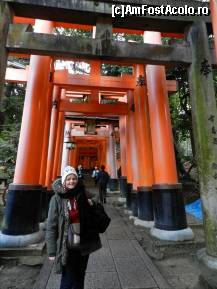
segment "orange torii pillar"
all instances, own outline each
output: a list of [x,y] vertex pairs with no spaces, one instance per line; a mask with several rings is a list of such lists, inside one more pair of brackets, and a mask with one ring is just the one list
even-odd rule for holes
[[50,133],[49,138],[48,155],[47,162],[46,177],[45,184],[48,189],[52,188],[51,187],[52,179],[52,175],[54,163],[54,158],[56,143],[57,133],[58,121],[59,107],[60,93],[60,89],[58,86],[54,85],[53,91],[52,108],[51,116]]
[[76,164],[77,152],[77,148],[75,140],[75,137],[72,137],[73,146],[71,150],[70,149],[69,161],[69,165],[76,168]]
[[63,172],[65,167],[69,165],[69,145],[68,145],[71,141],[71,122],[66,120],[65,123],[64,136],[64,140],[62,156],[61,171],[61,176]]
[[130,125],[129,126],[130,120],[130,115],[134,105],[133,102],[132,96],[130,97],[128,92],[128,105],[129,103],[130,110],[127,116],[126,117],[126,140],[127,138],[126,145],[126,167],[127,183],[126,202],[127,211],[125,212],[131,213],[131,194],[133,187],[133,172],[131,158],[132,158],[131,153],[132,140],[131,136]]
[[[192,239],[193,237],[193,233],[191,229],[187,227],[186,217],[181,186],[178,182],[175,157],[171,123],[166,85],[165,69],[163,66],[147,65],[146,70],[150,119],[152,145],[153,149],[154,184],[153,187],[154,213],[155,224],[151,232],[155,237],[166,240],[175,240],[173,241]],[[161,44],[161,34],[158,32],[144,32],[144,43]]]
[[104,141],[103,139],[99,147],[99,153],[98,166],[100,167],[101,165],[105,165],[106,167],[106,156],[107,146],[107,142],[104,138]]
[[41,160],[40,177],[40,182],[39,182],[44,188],[46,190],[45,184],[46,172],[47,164],[48,146],[49,142],[50,124],[51,117],[52,101],[53,83],[50,83],[50,85],[48,89],[47,98],[46,109],[46,113],[45,122],[43,139],[42,156]]
[[[49,200],[52,195],[51,193],[49,196],[47,188],[45,185],[46,173],[47,162],[48,152],[49,137],[50,129],[51,112],[52,100],[53,83],[51,82],[49,86],[46,98],[46,107],[45,105],[46,111],[45,121],[43,137],[42,155],[41,160],[40,175],[39,182],[42,186],[41,210],[41,214],[40,221],[42,223],[46,220],[48,207]],[[39,225],[43,226],[43,223]],[[53,66],[52,64],[52,68],[53,70]]]
[[214,35],[215,47],[215,52],[216,58],[217,60],[217,1],[215,0],[210,0],[210,8],[211,12],[212,26]]
[[136,84],[134,92],[134,100],[135,114],[136,126],[135,126],[138,143],[137,149],[139,172],[138,170],[139,178],[139,186],[137,187],[138,195],[138,219],[135,219],[134,223],[137,225],[142,225],[146,227],[152,227],[154,218],[153,210],[152,191],[152,186],[154,182],[153,168],[152,149],[151,139],[150,124],[148,105],[148,100],[144,65],[135,65],[136,79]]
[[[37,243],[43,238],[43,234],[39,229],[40,211],[41,193],[42,187],[39,183],[41,161],[43,140],[43,135],[46,113],[45,109],[46,105],[46,98],[49,85],[49,80],[51,68],[51,58],[47,56],[36,56],[32,55],[30,60],[29,77],[27,84],[20,135],[16,164],[15,170],[14,181],[9,187],[7,202],[2,232],[5,235],[1,235],[1,246],[4,246],[2,241],[5,241],[5,246],[9,247],[18,246],[25,246],[32,243]],[[35,25],[35,32],[40,33],[52,33],[53,27],[53,23],[48,21],[36,20]]]
[[136,207],[137,193],[137,188],[139,185],[139,176],[138,153],[138,146],[139,146],[135,128],[136,126],[135,112],[134,99],[134,94],[132,90],[129,90],[127,93],[128,102],[130,110],[127,116],[127,122],[126,126],[127,130],[127,144],[126,148],[127,154],[127,163],[126,161],[127,167],[127,185],[126,204],[129,214],[132,210],[134,216],[136,217],[138,213],[137,206]]
[[121,170],[121,175],[119,179],[120,189],[120,190],[122,197],[126,197],[127,191],[127,176],[126,159],[127,157],[126,152],[127,136],[126,127],[127,117],[125,116],[119,116],[119,125],[120,143],[120,152]]
[[108,148],[107,154],[107,158],[108,166],[110,170],[110,174],[109,187],[111,191],[115,191],[118,190],[118,181],[117,176],[116,157],[116,153],[115,142],[114,133],[114,129],[112,124],[109,124],[108,129],[108,143],[107,150]]
[[[63,148],[64,127],[64,112],[59,111],[58,120],[58,124],[57,133],[55,150],[54,161],[52,177],[53,180],[60,176],[61,174],[60,170],[61,168],[61,159]],[[61,100],[65,98],[65,89],[62,89],[61,92]]]

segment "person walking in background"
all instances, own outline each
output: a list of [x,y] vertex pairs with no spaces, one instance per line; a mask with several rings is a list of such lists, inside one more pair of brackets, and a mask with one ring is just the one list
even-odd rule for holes
[[98,175],[99,191],[99,200],[101,204],[106,203],[106,199],[107,185],[109,181],[110,176],[109,175],[105,170],[105,166],[103,165],[102,164],[101,169]]
[[97,185],[99,173],[99,170],[97,166],[95,166],[93,172],[92,173],[92,177],[94,180],[95,187]]
[[84,170],[82,166],[83,165],[78,165],[76,172],[77,172],[78,178],[80,181],[83,181],[84,177]]
[[73,167],[67,166],[65,169],[61,179],[56,180],[53,184],[55,195],[51,198],[47,223],[46,240],[48,256],[51,261],[54,260],[55,264],[56,273],[62,273],[60,289],[84,289],[84,284],[85,274],[88,262],[89,254],[101,248],[102,247],[99,235],[94,223],[90,221],[94,204],[90,198],[86,195],[85,188],[83,184],[79,182],[77,172]]

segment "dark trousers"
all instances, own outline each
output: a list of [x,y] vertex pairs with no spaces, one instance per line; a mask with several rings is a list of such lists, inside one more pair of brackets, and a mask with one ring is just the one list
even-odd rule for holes
[[98,181],[98,179],[96,178],[94,178],[94,182],[95,186],[97,185]]
[[101,204],[106,203],[106,196],[107,184],[101,183],[99,183],[99,200]]
[[81,251],[70,251],[69,253],[67,265],[63,267],[60,289],[84,289],[84,284],[85,274],[88,262],[89,255],[82,256],[80,252]]

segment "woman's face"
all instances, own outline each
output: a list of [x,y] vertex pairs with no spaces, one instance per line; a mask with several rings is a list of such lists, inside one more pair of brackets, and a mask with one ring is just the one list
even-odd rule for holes
[[77,175],[71,174],[67,176],[65,182],[65,187],[67,190],[75,188],[78,182],[78,180],[76,176]]

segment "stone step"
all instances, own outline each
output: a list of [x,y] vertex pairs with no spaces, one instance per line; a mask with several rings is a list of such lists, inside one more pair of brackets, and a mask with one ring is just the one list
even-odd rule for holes
[[0,257],[12,257],[29,256],[42,256],[45,250],[45,242],[41,242],[41,243],[31,245],[24,247],[5,248],[0,248]]

